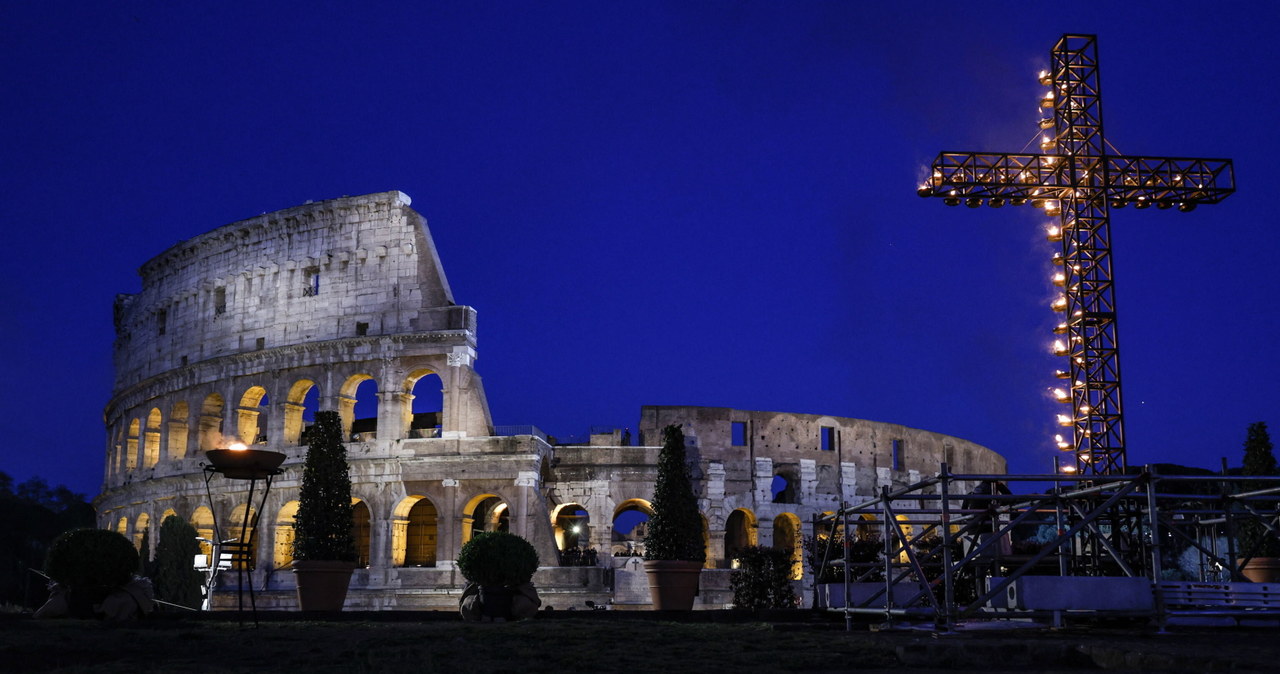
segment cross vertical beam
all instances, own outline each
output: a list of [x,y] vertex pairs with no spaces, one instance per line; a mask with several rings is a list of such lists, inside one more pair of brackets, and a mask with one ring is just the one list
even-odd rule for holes
[[917,191],[922,197],[941,197],[946,205],[993,206],[1033,204],[1060,218],[1060,227],[1050,231],[1050,240],[1061,241],[1062,249],[1053,262],[1064,267],[1053,281],[1065,289],[1053,307],[1066,315],[1054,330],[1066,339],[1055,344],[1054,353],[1067,357],[1069,366],[1056,375],[1067,383],[1059,398],[1070,405],[1070,412],[1059,416],[1059,424],[1072,429],[1072,442],[1059,441],[1059,449],[1074,451],[1076,471],[1087,474],[1123,473],[1126,467],[1126,448],[1123,419],[1116,303],[1110,239],[1110,210],[1132,203],[1137,208],[1156,207],[1191,212],[1197,205],[1217,203],[1235,191],[1232,160],[1136,156],[1108,154],[1103,125],[1096,35],[1063,35],[1050,52],[1051,70],[1041,75],[1041,83],[1051,87],[1041,106],[1054,109],[1052,118],[1041,120],[1041,129],[1053,129],[1055,135],[1042,143],[1043,154],[942,152],[933,164],[931,175]]

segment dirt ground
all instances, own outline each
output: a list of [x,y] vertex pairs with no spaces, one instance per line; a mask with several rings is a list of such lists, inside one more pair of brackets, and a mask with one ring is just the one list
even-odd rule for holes
[[221,672],[565,672],[588,671],[619,672],[905,672],[979,671],[988,672],[1166,671],[1175,672],[1280,670],[1280,628],[1175,628],[1164,634],[1139,625],[1075,627],[1065,629],[967,630],[944,636],[912,629],[872,630],[866,624],[846,632],[842,622],[798,616],[768,623],[742,614],[700,615],[679,622],[663,615],[614,612],[564,612],[530,621],[502,624],[466,624],[450,613],[344,614],[337,620],[299,620],[299,614],[264,615],[256,628],[250,618],[240,625],[234,615],[166,616],[128,625],[69,620],[41,621],[14,615],[0,617],[0,672],[179,672],[191,674]]

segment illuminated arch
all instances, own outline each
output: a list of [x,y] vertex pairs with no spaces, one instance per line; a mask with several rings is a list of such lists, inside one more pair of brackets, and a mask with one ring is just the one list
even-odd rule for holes
[[746,547],[756,545],[757,531],[757,521],[755,516],[749,509],[739,508],[732,511],[726,521],[724,537],[724,557],[726,566],[731,566],[734,558],[739,550]]
[[200,506],[194,510],[189,520],[189,522],[196,531],[198,537],[203,540],[199,541],[201,554],[209,555],[213,553],[211,543],[215,540],[214,521],[212,512],[207,506]]
[[267,393],[264,387],[255,385],[248,388],[242,396],[236,410],[237,418],[237,435],[240,441],[247,445],[255,445],[263,434],[262,413],[261,407],[268,402]]
[[135,418],[130,421],[128,429],[128,435],[126,441],[126,470],[134,470],[138,464],[138,458],[140,427],[140,420]]
[[168,437],[167,450],[169,459],[174,460],[185,458],[187,449],[189,430],[189,407],[185,401],[180,401],[172,405],[168,427]]
[[172,516],[177,516],[176,510],[172,508],[167,508],[162,514],[160,518],[161,525],[162,527],[165,520]]
[[222,431],[223,411],[225,404],[223,397],[217,393],[207,395],[202,403],[198,429],[199,450],[209,450],[218,448],[222,443]]
[[282,443],[286,445],[294,445],[305,444],[303,440],[303,431],[307,421],[308,411],[314,419],[314,413],[318,407],[318,397],[319,389],[313,380],[302,379],[295,382],[289,389],[284,406],[284,426]]
[[791,563],[791,580],[800,580],[803,576],[802,553],[802,531],[801,522],[798,516],[792,513],[782,513],[774,517],[773,524],[773,547],[787,553]]
[[361,567],[369,567],[371,559],[371,538],[372,522],[371,511],[365,502],[357,498],[353,498],[352,514],[353,518],[353,533],[357,554],[357,564]]
[[[249,570],[256,568],[257,556],[257,544],[255,520],[258,512],[251,506],[246,504],[241,504],[234,507],[229,517],[227,530],[228,538],[234,538],[238,541],[243,530],[249,536],[247,558],[248,565],[245,567],[245,560],[234,560],[233,569],[243,568]],[[243,523],[248,522],[247,529]]]
[[150,519],[149,515],[145,513],[140,513],[135,520],[133,531],[133,541],[134,547],[138,549],[141,555],[146,556],[150,550],[143,550],[144,542],[149,547],[155,544],[151,541],[148,533],[150,526]]
[[463,510],[462,517],[462,544],[469,542],[474,533],[489,531],[509,531],[509,511],[508,506],[501,496],[490,493],[478,495],[469,500]]
[[163,422],[162,412],[157,408],[152,408],[148,414],[145,434],[143,440],[143,468],[149,468],[155,466],[159,460],[161,436],[161,426]]
[[128,535],[128,517],[122,517],[117,521],[116,528],[116,532],[123,535]]
[[358,373],[348,377],[340,387],[337,401],[339,417],[341,421],[344,441],[350,440],[354,421],[357,402],[357,395],[363,382],[375,380],[373,376],[367,373]]
[[636,498],[625,500],[615,506],[611,523],[611,554],[616,557],[641,555],[644,551],[643,542],[649,520],[653,514],[651,502],[643,499]]
[[582,542],[590,542],[590,521],[589,514],[585,508],[576,502],[558,505],[551,514],[551,520],[557,549],[561,551],[571,548],[580,546]]
[[438,511],[430,499],[420,495],[411,495],[402,500],[395,508],[392,521],[392,564],[396,566],[413,566],[434,567],[436,563],[438,528]]
[[293,560],[293,544],[295,537],[295,522],[299,501],[293,500],[284,504],[277,513],[275,524],[273,563],[274,568],[281,569],[290,566]]
[[401,425],[401,436],[409,438],[438,437],[443,417],[443,384],[437,372],[428,368],[420,368],[410,373],[405,379],[402,386]]

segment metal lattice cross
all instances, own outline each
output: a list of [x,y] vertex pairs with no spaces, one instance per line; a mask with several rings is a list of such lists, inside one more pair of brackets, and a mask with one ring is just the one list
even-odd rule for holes
[[1032,204],[1060,217],[1060,227],[1050,229],[1050,239],[1063,245],[1053,262],[1063,268],[1053,279],[1065,291],[1052,305],[1065,316],[1054,332],[1064,337],[1055,342],[1054,353],[1068,357],[1069,368],[1056,374],[1067,383],[1054,393],[1072,409],[1058,418],[1059,424],[1073,429],[1073,443],[1059,438],[1058,449],[1075,451],[1075,468],[1082,473],[1107,474],[1124,472],[1126,466],[1114,289],[1110,243],[1110,209],[1129,205],[1190,211],[1198,205],[1217,203],[1234,192],[1232,160],[1129,156],[1109,153],[1103,132],[1096,35],[1064,35],[1051,50],[1051,70],[1041,75],[1041,83],[1051,88],[1040,104],[1053,110],[1053,117],[1040,120],[1040,127],[1055,134],[1041,142],[1042,154],[1014,154],[942,152],[932,165],[932,174],[919,189],[919,195],[941,197],[947,205],[992,206]]

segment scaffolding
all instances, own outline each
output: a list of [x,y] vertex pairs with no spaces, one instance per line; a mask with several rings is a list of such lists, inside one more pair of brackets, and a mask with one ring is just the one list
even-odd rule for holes
[[[950,632],[963,623],[988,620],[1038,620],[1058,625],[1080,618],[1128,616],[1153,619],[1160,627],[1188,618],[1280,619],[1280,583],[1253,583],[1243,574],[1268,539],[1280,540],[1280,483],[1277,478],[1226,475],[1202,476],[1160,474],[1152,465],[1130,474],[1096,475],[1063,474],[1045,475],[952,474],[944,463],[938,475],[901,488],[882,487],[877,496],[813,518],[809,554],[815,608],[844,614],[847,628],[856,616],[880,616],[888,623],[932,623],[937,631]],[[1019,494],[1008,485],[1035,492]]]

